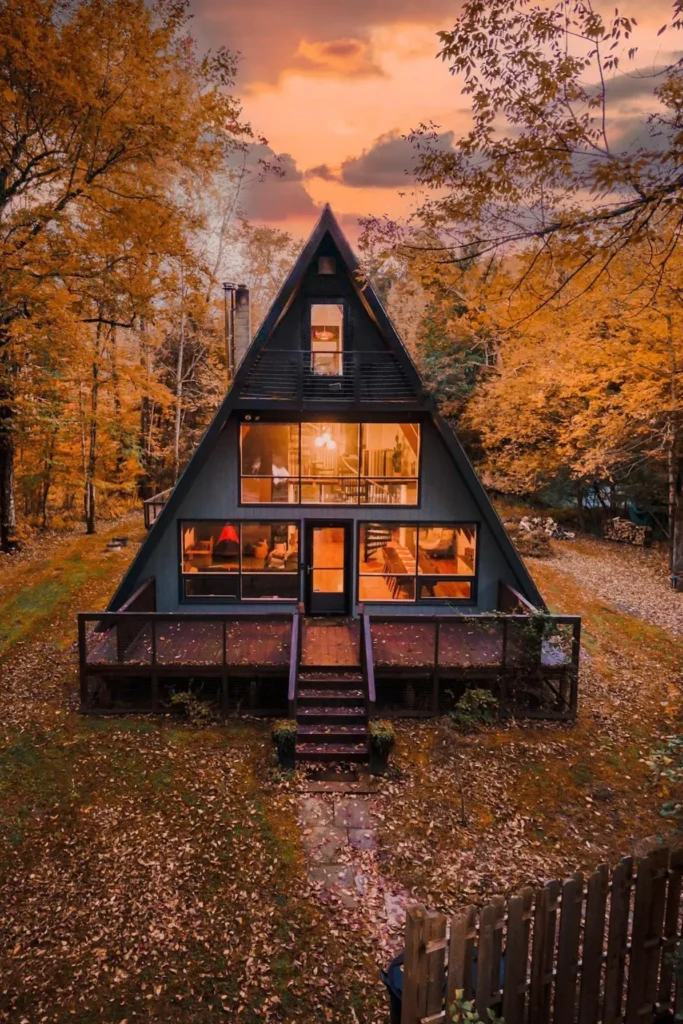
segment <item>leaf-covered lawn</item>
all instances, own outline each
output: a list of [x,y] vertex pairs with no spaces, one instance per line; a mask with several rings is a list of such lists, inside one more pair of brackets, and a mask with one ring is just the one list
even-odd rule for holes
[[40,558],[2,566],[14,579],[0,591],[0,614],[18,609],[14,643],[7,642],[0,692],[0,903],[3,907],[3,942],[0,954],[0,1019],[14,1022],[161,1022],[382,1020],[386,999],[378,983],[373,945],[367,931],[347,932],[333,910],[322,906],[309,891],[297,824],[295,796],[264,786],[271,754],[268,723],[234,720],[221,727],[197,730],[167,719],[138,718],[100,720],[75,713],[75,610],[101,607],[134,551],[104,553],[105,536],[70,538],[40,547]]
[[[524,884],[594,868],[601,861],[615,862],[649,836],[669,834],[660,813],[662,799],[644,760],[663,735],[677,730],[683,680],[683,641],[668,631],[614,607],[575,579],[582,545],[555,544],[556,559],[530,562],[530,568],[552,611],[583,616],[583,649],[577,725],[510,725],[488,729],[476,736],[461,737],[445,722],[421,725],[399,724],[397,761],[403,777],[384,783],[382,839],[384,868],[428,904],[445,908],[483,900],[497,892],[510,892]],[[641,564],[641,553],[631,551],[634,590],[640,583],[635,567]],[[614,562],[627,573],[628,553],[619,553]],[[570,565],[563,571],[564,552],[571,552]],[[596,546],[591,544],[585,558],[595,557]],[[597,554],[605,555],[605,546],[597,544]]]
[[[372,1024],[386,1021],[386,1000],[376,969],[387,960],[386,927],[375,926],[387,887],[445,909],[614,859],[663,828],[658,794],[644,760],[659,736],[671,730],[680,709],[681,639],[610,605],[562,568],[562,556],[531,566],[552,608],[584,615],[584,655],[577,726],[504,726],[463,739],[445,723],[397,723],[399,775],[383,780],[375,806],[380,853],[363,855],[368,888],[364,905],[350,911],[323,904],[309,887],[293,783],[272,785],[269,724],[246,719],[198,730],[170,718],[95,719],[78,715],[76,697],[75,612],[103,606],[135,549],[107,554],[104,537],[48,538],[16,561],[0,563],[0,617],[5,627],[0,695],[0,901],[5,910],[0,968],[0,1020],[15,1022],[98,1022],[333,1021]],[[138,519],[108,531],[140,536]]]

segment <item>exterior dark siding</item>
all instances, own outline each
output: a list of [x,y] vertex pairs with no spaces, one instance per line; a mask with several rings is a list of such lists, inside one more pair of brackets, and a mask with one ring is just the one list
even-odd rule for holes
[[[422,426],[421,504],[417,507],[323,506],[239,506],[239,419],[234,415],[227,423],[197,479],[183,499],[174,524],[167,528],[147,561],[138,568],[134,587],[152,574],[157,580],[157,607],[159,611],[195,610],[202,611],[218,610],[215,602],[204,604],[194,600],[181,602],[179,591],[179,540],[178,521],[189,519],[262,520],[302,521],[309,519],[339,520],[353,521],[353,606],[357,600],[357,522],[372,520],[406,522],[449,521],[475,522],[479,524],[479,565],[477,604],[459,605],[454,610],[465,612],[495,610],[499,579],[515,587],[518,582],[499,545],[482,519],[481,513],[432,423],[426,421]],[[430,614],[439,609],[450,609],[449,603],[422,605],[404,602],[368,605],[378,613],[405,612]],[[255,613],[269,614],[275,604],[253,602],[229,607]]]

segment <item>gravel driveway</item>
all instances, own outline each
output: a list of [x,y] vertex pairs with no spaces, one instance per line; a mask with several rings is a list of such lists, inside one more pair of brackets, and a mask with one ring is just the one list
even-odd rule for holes
[[585,584],[598,596],[618,608],[659,626],[677,636],[683,636],[683,593],[673,592],[670,584],[666,550],[661,546],[645,549],[598,540],[582,539],[575,541],[556,541],[552,543],[554,554],[553,567],[572,576],[578,583]]

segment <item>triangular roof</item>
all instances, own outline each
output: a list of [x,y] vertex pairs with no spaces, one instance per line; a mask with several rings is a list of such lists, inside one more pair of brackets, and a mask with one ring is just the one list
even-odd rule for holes
[[235,407],[248,376],[278,324],[291,305],[314,257],[325,237],[328,233],[337,248],[359,298],[374,321],[388,347],[413,385],[420,408],[429,412],[471,496],[528,599],[540,608],[546,607],[540,594],[507,533],[465,452],[450,425],[438,412],[432,398],[426,394],[420,375],[374,289],[363,273],[359,263],[329,205],[325,204],[321,216],[278,293],[237,370],[232,384],[192,456],[117,589],[109,605],[109,610],[116,610],[132,595],[137,574],[169,525],[173,522],[176,511],[208,458],[219,435]]

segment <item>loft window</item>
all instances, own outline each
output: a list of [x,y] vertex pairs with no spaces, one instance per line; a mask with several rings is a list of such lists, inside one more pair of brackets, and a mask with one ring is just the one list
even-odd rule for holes
[[183,593],[188,598],[221,598],[249,600],[297,600],[299,592],[299,560],[298,525],[290,523],[200,521],[183,522],[181,526]]
[[419,601],[424,602],[439,600],[471,603],[475,600],[477,531],[474,524],[426,524],[364,523],[360,525],[359,542],[359,600],[365,602]]
[[313,374],[326,376],[338,376],[343,374],[343,303],[313,303],[311,307],[310,337],[311,369]]
[[326,256],[320,256],[318,260],[318,273],[321,275],[334,275],[336,272],[336,262],[334,257]]
[[295,504],[299,502],[299,424],[267,423],[241,424],[241,488],[242,502],[250,504],[273,503]]
[[418,505],[420,425],[409,423],[328,423],[324,422],[286,423],[257,422],[241,424],[241,499],[244,504],[277,504]]

